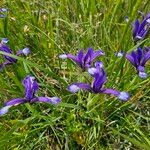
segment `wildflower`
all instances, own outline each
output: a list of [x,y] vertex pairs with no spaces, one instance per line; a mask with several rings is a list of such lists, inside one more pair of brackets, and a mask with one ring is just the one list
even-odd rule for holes
[[123,56],[124,55],[124,51],[122,50],[118,52],[116,52],[114,53],[117,58],[118,56],[118,58]]
[[77,56],[75,56],[71,54],[63,54],[59,56],[59,58],[66,59],[66,58],[70,59],[76,63],[77,65],[83,69],[83,71],[91,66],[91,65],[94,60],[95,59],[99,56],[104,55],[104,52],[102,50],[94,51],[93,52],[93,48],[89,47],[91,48],[88,48],[86,54],[84,54],[84,53],[81,49],[78,53]]
[[143,40],[147,35],[149,31],[150,27],[150,12],[145,18],[144,16],[141,22],[140,22],[137,18],[133,25],[133,31],[132,32],[134,33],[132,33],[134,41],[136,42],[140,40]]
[[[6,52],[7,53],[12,54],[12,50],[6,45],[8,41],[8,39],[7,38],[3,38],[0,44],[0,51]],[[7,65],[13,64],[17,62],[17,59],[13,58],[10,56],[3,55],[3,56],[6,61],[4,63],[0,64],[0,70]],[[29,47],[28,49],[27,47],[23,49],[18,51],[16,54],[18,56],[22,54],[24,54],[26,57],[30,52]]]
[[124,17],[125,22],[129,22],[129,17],[127,16]]
[[28,75],[28,76],[25,77],[22,83],[25,89],[25,97],[23,98],[19,98],[13,99],[9,101],[8,101],[3,105],[5,106],[0,109],[0,116],[3,115],[8,112],[9,108],[13,107],[11,106],[15,106],[25,103],[31,103],[40,102],[49,103],[55,105],[59,103],[60,101],[61,100],[57,97],[37,97],[36,94],[39,88],[39,86],[37,82],[33,76]]
[[89,67],[88,72],[92,75],[94,79],[91,85],[86,83],[75,83],[68,86],[68,90],[73,93],[75,93],[79,91],[80,89],[88,91],[94,93],[96,93],[111,94],[117,97],[119,99],[123,101],[127,101],[129,98],[129,94],[126,92],[121,92],[117,90],[106,88],[103,87],[103,86],[106,82],[106,74],[104,70],[104,68],[99,67],[99,63],[97,63],[96,62],[95,67],[96,65],[95,70],[90,68]]
[[150,59],[150,49],[148,47],[144,48],[143,47],[143,51],[139,46],[137,49],[137,51],[132,51],[131,54],[126,54],[126,59],[130,61],[130,62],[136,69],[138,71],[139,77],[143,78],[147,78],[147,73],[145,73],[145,66],[146,62]]

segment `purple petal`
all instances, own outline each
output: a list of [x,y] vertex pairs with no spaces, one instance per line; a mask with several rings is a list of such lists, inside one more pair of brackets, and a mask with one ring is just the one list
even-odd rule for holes
[[[7,46],[3,44],[0,44],[0,50],[7,53],[12,54],[12,50]],[[18,61],[16,59],[9,56],[4,55],[3,54],[4,58],[13,63],[16,63]]]
[[61,99],[57,97],[38,97],[36,98],[35,98],[30,101],[31,103],[38,102],[50,103],[54,105],[56,105],[61,102]]
[[140,71],[139,73],[139,77],[143,79],[147,78],[147,73],[143,72]]
[[137,55],[138,63],[140,64],[142,57],[142,53],[143,55],[142,50],[139,46],[137,49]]
[[8,41],[8,38],[2,38],[1,43],[1,44],[5,44],[8,43],[9,39]]
[[74,61],[75,62],[77,62],[77,57],[71,54],[67,54],[67,58],[68,58]]
[[98,73],[98,69],[97,69],[93,67],[92,68],[88,68],[88,73],[93,76],[94,75],[97,73]]
[[148,27],[147,29],[143,29],[138,35],[141,39],[144,39],[148,33],[149,31]]
[[22,104],[26,102],[27,102],[27,100],[23,98],[18,98],[11,100],[7,102],[5,102],[4,106],[16,106],[20,104]]
[[30,52],[29,47],[28,49],[27,47],[23,49],[18,51],[16,55],[19,56],[17,55],[24,54],[26,57]]
[[141,63],[141,64],[143,67],[150,58],[150,49],[148,52],[144,54],[144,57],[142,62]]
[[144,19],[140,25],[138,31],[139,34],[144,28],[146,24],[146,19]]
[[137,69],[139,72],[144,72],[145,71],[145,67],[143,66],[138,66]]
[[102,91],[102,93],[109,94],[111,94],[118,97],[118,95],[121,93],[119,91],[112,89],[106,89]]
[[118,99],[122,100],[123,101],[127,101],[130,97],[128,92],[120,92],[119,96],[118,94]]
[[134,60],[136,66],[136,68],[139,63],[138,62],[137,55],[135,51],[132,51],[131,54]]
[[4,105],[5,106],[1,108],[0,111],[0,116],[1,116],[7,113],[10,107],[11,108],[13,106],[18,106],[16,105],[22,104],[26,102],[27,102],[26,99],[21,98],[18,98],[11,100],[5,103]]
[[3,44],[0,43],[0,50],[4,52],[12,54],[12,51],[7,45]]
[[62,54],[58,56],[60,57],[58,58],[65,59],[67,58],[67,54]]
[[117,97],[119,97],[117,98],[123,101],[127,101],[129,98],[129,94],[126,92],[120,92],[116,90],[112,89],[106,89],[102,91],[102,93],[109,94],[111,94]]
[[135,37],[138,31],[140,23],[138,19],[137,18],[133,26],[133,37]]
[[0,116],[1,116],[7,113],[8,112],[10,107],[13,107],[11,106],[4,106],[6,107],[2,107],[0,110]]
[[26,99],[30,100],[33,99],[33,98],[35,94],[39,88],[37,81],[36,82],[35,77],[28,75],[28,76],[24,78],[23,82],[22,82],[25,88],[25,95]]
[[126,54],[126,59],[129,60],[132,65],[136,66],[133,56],[130,54]]
[[84,64],[89,64],[90,65],[92,61],[91,59],[93,54],[93,48],[89,47],[87,50],[87,53],[85,55],[83,60]]
[[102,62],[98,61],[95,63],[95,67],[88,68],[88,73],[93,76],[97,73],[99,73],[103,67],[104,67]]
[[99,61],[98,60],[95,64],[95,67],[98,69],[102,69],[104,67],[103,62]]
[[103,85],[106,81],[106,73],[103,68],[99,70],[98,69],[98,73],[95,73],[94,77],[93,86],[93,91],[97,92],[96,93],[101,91],[101,89]]
[[97,50],[99,51],[94,51],[92,56],[91,61],[95,61],[93,60],[100,56],[105,55],[105,53],[101,50]]
[[70,93],[75,93],[79,91],[81,89],[85,90],[90,91],[91,89],[90,85],[85,83],[77,83],[69,85],[67,89],[68,89],[68,91],[72,92]]
[[59,55],[59,58],[64,59],[68,58],[69,59],[73,60],[74,62],[78,63],[76,56],[73,55],[69,53],[70,54],[63,54]]
[[82,50],[80,50],[77,55],[77,58],[76,59],[81,68],[82,68],[83,60],[83,58],[84,54]]

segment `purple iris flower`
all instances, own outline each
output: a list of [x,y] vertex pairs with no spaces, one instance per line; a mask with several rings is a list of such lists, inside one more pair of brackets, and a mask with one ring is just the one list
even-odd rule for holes
[[137,19],[136,20],[133,25],[133,31],[132,32],[134,33],[132,33],[134,41],[136,42],[140,40],[142,40],[146,37],[149,32],[150,26],[150,13],[148,13],[148,14],[145,18],[144,16],[141,22]]
[[119,99],[123,101],[127,101],[129,98],[129,94],[126,92],[120,92],[120,91],[109,88],[104,88],[103,86],[106,82],[106,74],[101,62],[96,62],[95,67],[96,68],[89,68],[88,71],[92,76],[94,78],[92,83],[91,85],[86,83],[75,83],[68,86],[68,90],[73,93],[75,93],[79,91],[81,89],[94,93],[96,93],[111,94],[117,97]]
[[13,99],[9,101],[8,101],[3,105],[5,106],[0,109],[0,116],[1,116],[8,112],[9,108],[12,108],[10,107],[14,106],[25,103],[31,103],[40,102],[49,103],[55,105],[59,103],[61,101],[60,98],[56,97],[38,97],[35,95],[37,92],[39,88],[39,86],[37,82],[33,76],[29,76],[29,75],[25,77],[22,83],[25,89],[25,97],[23,98],[19,98]]
[[[12,54],[12,50],[6,45],[8,41],[8,39],[7,38],[3,38],[0,44],[0,51],[6,52],[7,53]],[[3,55],[3,56],[6,61],[4,63],[0,64],[0,70],[7,65],[13,64],[17,62],[17,59],[13,58],[9,56]],[[23,49],[18,51],[16,54],[18,56],[22,54],[26,56],[30,53],[29,47],[28,49],[27,47]]]
[[86,53],[84,54],[83,50],[80,50],[77,55],[78,56],[75,56],[69,53],[70,54],[63,54],[58,57],[63,59],[67,58],[70,59],[76,63],[77,65],[83,69],[83,71],[91,66],[91,65],[94,60],[95,59],[99,56],[104,55],[104,52],[102,50],[94,51],[93,48],[89,47],[91,48],[88,48]]
[[145,66],[146,62],[150,59],[150,49],[147,47],[142,49],[139,47],[138,46],[137,51],[132,51],[131,54],[126,54],[126,59],[130,61],[130,62],[136,69],[138,71],[139,77],[143,78],[147,78],[147,73],[145,73]]

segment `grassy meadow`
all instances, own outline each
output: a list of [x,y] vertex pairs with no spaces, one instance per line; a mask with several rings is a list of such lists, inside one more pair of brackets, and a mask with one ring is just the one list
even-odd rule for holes
[[[22,57],[11,55],[19,61],[15,64],[7,66],[0,72],[0,109],[5,101],[19,97],[24,97],[24,89],[22,83],[23,78],[29,74],[35,76],[40,86],[38,95],[57,96],[61,98],[61,103],[56,106],[50,104],[42,103],[29,104],[28,103],[13,107],[9,111],[6,115],[0,117],[0,150],[150,150],[150,78],[143,79],[139,78],[135,69],[124,57],[118,59],[113,53],[123,50],[126,52],[130,52],[135,49],[140,45],[150,46],[150,41],[149,37],[135,45],[132,38],[132,28],[131,24],[140,16],[139,10],[146,15],[150,10],[150,0],[52,0],[0,0],[0,8],[7,8],[6,17],[0,19],[0,38],[9,38],[8,46],[13,50],[13,54],[24,47],[29,47],[31,52],[28,56]],[[81,91],[75,94],[70,93],[67,89],[68,84],[79,82],[86,82],[91,81],[91,77],[89,76],[87,71],[82,72],[80,68],[69,59],[63,60],[59,58],[59,54],[68,53],[76,54],[81,49],[85,50],[89,47],[93,47],[96,50],[101,49],[105,52],[105,56],[98,57],[98,60],[102,61],[107,74],[107,82],[105,86],[117,89],[120,91],[127,91],[130,95],[130,99],[126,102],[122,102],[113,96],[101,94],[97,94]],[[147,74],[150,76],[150,61],[146,65]],[[2,52],[0,50],[0,62],[3,62]],[[129,22],[124,18],[128,16]]]

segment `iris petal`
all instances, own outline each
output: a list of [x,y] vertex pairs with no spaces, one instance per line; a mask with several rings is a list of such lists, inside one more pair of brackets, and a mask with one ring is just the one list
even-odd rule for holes
[[5,103],[4,105],[5,106],[1,108],[0,111],[0,116],[6,114],[8,112],[9,108],[12,108],[10,107],[14,106],[25,103],[26,101],[26,99],[21,98],[18,98],[11,100]]
[[129,97],[129,93],[125,92],[120,92],[120,94],[118,96],[119,99],[123,101],[127,101],[128,100],[130,96]]
[[36,82],[35,77],[29,75],[22,81],[24,82],[22,82],[25,88],[25,95],[26,99],[31,100],[35,95],[35,94],[37,91],[39,87],[37,81]]
[[22,104],[28,101],[25,100],[27,99],[21,98],[18,98],[11,100],[7,102],[5,102],[4,106],[16,106],[20,104]]
[[136,66],[136,64],[132,55],[130,54],[126,54],[126,59],[129,60],[132,65]]
[[72,84],[68,86],[68,91],[73,92],[71,93],[76,93],[77,92],[81,89],[85,90],[90,91],[91,89],[90,85],[85,83],[74,83],[76,84]]
[[8,109],[12,106],[6,106],[0,109],[0,116],[1,116],[5,114],[10,110]]
[[30,53],[30,49],[27,47],[26,47],[23,49],[18,51],[16,55],[17,55],[17,56],[22,54],[26,56]]
[[31,103],[38,102],[50,103],[54,105],[56,105],[61,102],[61,99],[57,97],[36,97],[38,98],[34,98],[30,101]]
[[147,73],[143,72],[139,72],[139,77],[144,79],[147,78]]
[[135,37],[138,31],[138,30],[140,23],[138,19],[137,18],[133,26],[133,37]]
[[100,56],[105,55],[105,53],[101,50],[97,50],[99,51],[93,51],[93,55],[92,56],[91,61],[95,61],[93,60]]

